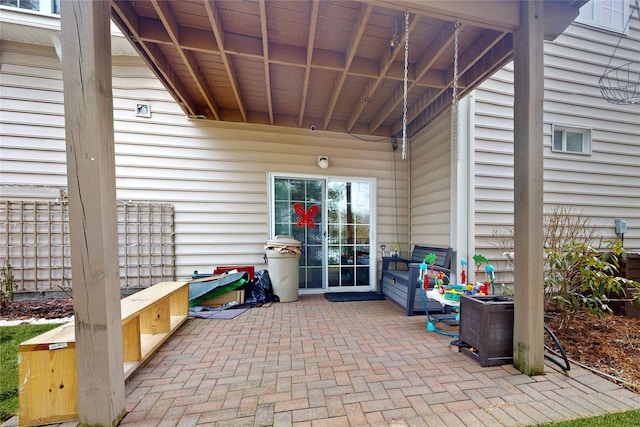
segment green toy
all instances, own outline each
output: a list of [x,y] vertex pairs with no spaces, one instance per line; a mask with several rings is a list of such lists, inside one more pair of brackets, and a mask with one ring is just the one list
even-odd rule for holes
[[478,273],[479,275],[480,270],[480,266],[484,263],[488,264],[488,259],[482,255],[478,254],[477,254],[473,256],[473,257],[476,267],[476,273]]

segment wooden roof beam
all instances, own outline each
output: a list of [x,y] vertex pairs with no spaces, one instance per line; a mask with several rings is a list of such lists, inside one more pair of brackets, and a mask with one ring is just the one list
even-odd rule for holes
[[309,28],[306,51],[306,64],[301,97],[298,117],[298,127],[302,127],[303,123],[309,89],[309,85],[311,70],[311,66],[313,58],[313,52],[315,41],[315,35],[317,27],[317,23],[319,6],[319,2],[312,2],[312,9],[309,18]]
[[[495,32],[491,30],[487,30],[476,39],[465,51],[459,58],[458,76],[459,80],[464,76],[467,87],[473,87],[466,75],[466,73],[473,65],[487,54],[491,55],[494,46],[499,43],[507,33],[501,33],[496,36]],[[453,84],[453,75],[454,67],[453,63],[445,73],[446,79],[445,87],[439,91],[429,92],[424,95],[409,107],[407,115],[407,121],[411,122],[426,109],[425,108],[440,98],[443,93],[448,93]],[[396,133],[400,131],[401,124],[393,128]],[[442,104],[436,102],[437,107]],[[511,54],[508,51],[507,55]]]
[[476,27],[491,29],[503,32],[511,32],[520,26],[520,0],[486,0],[480,1],[458,0],[436,1],[412,0],[376,0],[377,5],[395,10],[403,10],[447,21],[455,22]]
[[373,4],[367,3],[360,9],[350,38],[347,45],[344,68],[337,80],[325,112],[323,129],[326,129],[331,119],[334,110],[348,74],[349,69],[357,51],[360,42],[365,30],[366,25],[373,10]]
[[218,48],[221,54],[221,58],[229,80],[229,84],[232,90],[239,111],[243,121],[247,122],[247,111],[241,96],[239,86],[233,65],[233,64],[229,56],[225,51],[225,42],[222,22],[216,7],[211,1],[205,1],[204,4],[211,27],[214,33]]
[[[190,27],[181,27],[179,34],[180,38],[179,43],[182,49],[200,51],[206,53],[219,53],[218,47],[212,32]],[[138,30],[141,40],[158,44],[173,46],[173,41],[165,29],[162,22],[157,19],[145,17],[140,17],[138,21]]]
[[216,120],[220,120],[220,115],[219,108],[215,102],[214,97],[209,88],[192,53],[184,50],[181,46],[180,39],[180,28],[178,23],[175,19],[175,15],[171,9],[170,3],[166,2],[160,2],[157,0],[152,0],[152,4],[161,20],[178,53],[186,67],[192,79],[206,103],[210,113],[199,111],[197,115],[212,116]]
[[130,35],[130,38],[134,41],[133,45],[136,50],[145,61],[155,75],[172,94],[187,116],[192,116],[196,115],[196,104],[189,95],[187,90],[178,80],[174,78],[173,71],[168,62],[158,47],[154,44],[143,41],[140,36],[139,27],[137,19],[137,15],[128,1],[120,1],[114,0],[112,3],[112,19],[122,32]]
[[[385,49],[383,54],[378,61],[378,69],[380,70],[377,77],[370,81],[368,83],[362,94],[358,97],[357,104],[353,109],[352,113],[348,121],[347,130],[350,132],[362,113],[370,98],[371,99],[386,76],[392,64],[398,56],[402,53],[404,54],[405,46],[405,38],[403,34],[401,42],[389,57]],[[410,34],[418,23],[420,16],[414,15],[409,24],[409,29],[408,33]]]
[[[411,82],[407,89],[409,93],[416,85],[415,81],[425,76],[433,64],[445,51],[448,46],[454,41],[455,31],[455,23],[451,22],[445,25],[439,33],[438,38],[426,49],[424,53],[418,61],[415,67],[417,73],[414,77],[415,80]],[[394,92],[393,96],[388,100],[375,118],[370,124],[371,133],[375,131],[391,113],[404,99],[404,88],[401,84]]]
[[265,0],[260,0],[259,2],[261,31],[262,39],[263,60],[265,84],[265,92],[270,125],[274,123],[274,115],[271,90],[270,66],[269,61],[269,49],[266,6]]
[[[483,56],[471,67],[467,66],[464,75],[468,87],[472,87],[481,80],[492,74],[510,60],[513,49],[513,38],[511,33],[503,35],[490,49],[486,50]],[[452,91],[448,90],[433,92],[433,95],[421,100],[412,107],[412,118],[409,122],[409,126],[412,130],[412,135],[442,113],[452,102]],[[489,64],[495,64],[493,68],[487,68]],[[428,104],[428,107],[420,110],[420,107]],[[463,90],[460,95],[464,95],[468,90]]]
[[[513,47],[513,33],[507,33],[496,43],[478,60],[465,72],[464,77],[467,84],[472,87],[501,68],[512,59]],[[465,93],[464,89],[461,94]]]

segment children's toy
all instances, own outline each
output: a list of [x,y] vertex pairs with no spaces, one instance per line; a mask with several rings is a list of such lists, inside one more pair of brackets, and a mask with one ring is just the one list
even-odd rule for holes
[[427,258],[426,256],[420,265],[419,276],[420,283],[421,281],[422,288],[426,290],[428,287],[428,282],[429,284],[427,273]]
[[461,284],[466,284],[466,273],[465,269],[467,264],[467,260],[463,259],[461,261],[461,267],[462,265],[461,272]]
[[437,277],[435,281],[435,285],[434,288],[438,290],[438,291],[441,295],[445,293],[445,289],[444,282],[445,276],[444,272],[438,272]]
[[491,286],[491,290],[492,294],[495,293],[494,285],[495,277],[494,272],[494,268],[491,264],[487,264],[486,268],[485,266],[485,271],[487,275],[488,279],[488,284],[492,285]]
[[437,259],[437,255],[434,253],[430,253],[426,255],[423,262],[430,265],[430,270],[433,275],[433,267]]
[[487,258],[482,255],[478,254],[477,254],[473,256],[473,257],[476,267],[476,274],[479,275],[480,273],[480,268],[483,262],[484,263],[488,264]]
[[455,301],[459,301],[462,295],[468,294],[468,290],[466,285],[448,285],[443,287],[444,298],[448,300]]

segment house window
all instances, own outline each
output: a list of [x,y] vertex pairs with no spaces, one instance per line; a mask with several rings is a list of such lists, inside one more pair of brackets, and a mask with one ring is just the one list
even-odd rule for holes
[[45,13],[52,14],[60,14],[60,0],[0,0],[0,5],[13,7]]
[[577,22],[615,32],[624,33],[628,32],[627,25],[629,14],[629,0],[591,0],[580,9],[579,15],[576,19]]
[[553,143],[552,150],[558,152],[576,153],[585,154],[590,154],[591,150],[591,133],[590,129],[584,129],[553,125]]

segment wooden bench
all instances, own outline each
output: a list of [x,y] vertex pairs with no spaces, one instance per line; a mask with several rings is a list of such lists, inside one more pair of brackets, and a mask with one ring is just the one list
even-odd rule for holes
[[[73,321],[21,343],[19,347],[19,422],[20,426],[32,426],[71,420],[77,418],[77,381],[75,347],[75,327]],[[189,289],[188,282],[162,282],[131,295],[121,300],[122,333],[124,360],[124,374],[127,379],[188,317],[188,307]]]
[[[380,284],[381,293],[404,308],[408,316],[418,313],[425,313],[420,294],[420,285],[419,276],[420,266],[426,255],[433,253],[437,255],[433,268],[434,272],[442,271],[449,277],[452,257],[452,248],[416,245],[413,250],[411,259],[388,257],[383,257]],[[444,312],[445,308],[439,302],[427,300],[427,307],[430,312]]]

